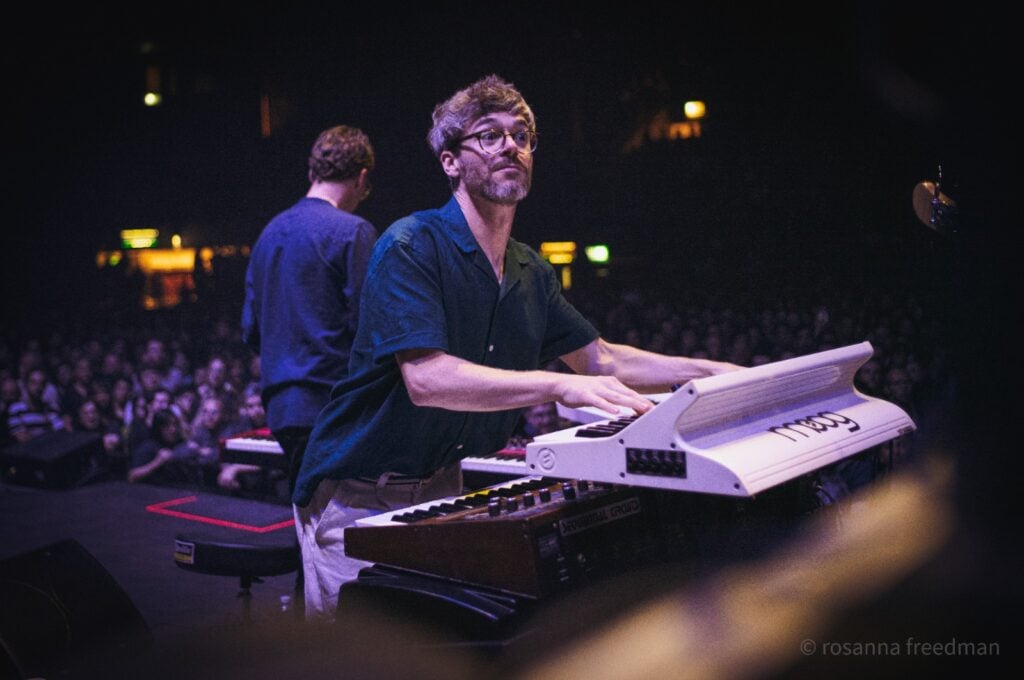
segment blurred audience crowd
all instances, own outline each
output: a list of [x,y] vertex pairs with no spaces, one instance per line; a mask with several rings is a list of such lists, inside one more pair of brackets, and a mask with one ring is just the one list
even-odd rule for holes
[[[263,492],[281,482],[265,469],[220,462],[219,443],[227,437],[266,426],[259,388],[260,360],[242,342],[235,316],[199,320],[167,310],[152,316],[140,315],[129,324],[77,323],[71,328],[10,328],[0,338],[0,447],[8,447],[57,430],[96,432],[102,438],[104,455],[94,462],[97,475],[142,483],[181,485],[230,493]],[[875,354],[858,372],[855,385],[865,394],[882,397],[903,407],[920,426],[954,392],[942,325],[910,294],[877,296],[835,305],[785,299],[749,307],[681,304],[671,296],[651,290],[567,295],[608,339],[660,352],[723,360],[748,367],[869,340]],[[550,404],[524,414],[518,440],[569,425],[559,421]],[[551,370],[567,370],[556,362]]]

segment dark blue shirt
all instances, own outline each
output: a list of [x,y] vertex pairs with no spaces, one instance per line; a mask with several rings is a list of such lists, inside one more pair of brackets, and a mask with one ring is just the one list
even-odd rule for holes
[[243,338],[261,357],[261,387],[269,427],[274,431],[289,427],[311,427],[329,397],[331,387],[347,375],[349,355],[358,321],[358,301],[376,231],[367,221],[339,209],[322,199],[305,197],[269,222],[254,246],[246,275],[246,297],[242,315]]
[[598,338],[595,328],[565,300],[553,268],[532,249],[511,239],[505,255],[504,276],[500,286],[492,268],[475,239],[455,199],[440,209],[416,213],[393,224],[381,237],[373,250],[361,301],[360,322],[350,361],[350,377],[333,387],[331,399],[318,418],[306,450],[292,501],[307,506],[320,480],[378,476],[386,471],[423,476],[470,455],[485,455],[502,448],[517,422],[520,409],[492,412],[464,412],[417,406],[411,403],[394,354],[407,349],[436,349],[472,362],[502,369],[533,370]]

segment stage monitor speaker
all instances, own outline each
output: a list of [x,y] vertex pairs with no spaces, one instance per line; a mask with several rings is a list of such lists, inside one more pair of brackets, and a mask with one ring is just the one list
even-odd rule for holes
[[0,471],[5,482],[35,487],[64,489],[78,485],[87,477],[95,461],[103,455],[102,435],[87,432],[55,431],[36,437],[28,441],[12,444],[0,450]]
[[85,677],[88,670],[109,673],[108,677],[115,677],[118,663],[149,648],[152,639],[149,628],[127,594],[97,560],[80,544],[71,538],[0,562],[0,678]]

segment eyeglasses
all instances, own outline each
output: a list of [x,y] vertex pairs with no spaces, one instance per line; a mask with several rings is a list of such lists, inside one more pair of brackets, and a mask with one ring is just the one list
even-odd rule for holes
[[488,154],[495,154],[501,151],[505,145],[505,137],[509,137],[520,152],[527,150],[532,153],[536,150],[538,142],[537,134],[533,131],[528,129],[515,130],[511,132],[488,129],[461,137],[457,142],[460,144],[475,137],[481,150]]

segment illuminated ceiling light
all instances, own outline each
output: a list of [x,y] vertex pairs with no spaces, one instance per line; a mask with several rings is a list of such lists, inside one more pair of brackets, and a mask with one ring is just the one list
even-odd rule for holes
[[141,270],[146,273],[165,272],[165,273],[178,272],[190,273],[194,271],[195,265],[195,250],[190,248],[184,249],[149,249],[138,252],[138,263]]
[[587,259],[592,263],[599,264],[603,264],[608,262],[610,255],[609,246],[602,244],[588,246],[584,248]]
[[150,228],[140,228],[136,229],[127,229],[121,230],[120,234],[123,248],[129,249],[144,248],[150,248],[156,244],[159,233],[158,229]]
[[673,140],[680,139],[688,139],[692,137],[701,137],[701,126],[699,121],[677,121],[670,124],[668,131],[668,138]]
[[540,255],[553,264],[570,264],[574,261],[577,245],[574,241],[561,241],[559,242],[542,242],[540,246]]
[[145,106],[150,107],[154,107],[160,105],[162,101],[162,97],[159,93],[155,92],[146,92],[143,99]]
[[694,120],[702,118],[706,115],[706,107],[703,101],[696,100],[694,101],[688,101],[684,103],[684,113],[687,119]]
[[541,242],[540,249],[541,254],[548,254],[556,252],[575,252],[577,247],[576,243],[572,241],[548,242]]
[[181,236],[178,234],[173,234],[171,238],[171,244],[173,248],[177,249],[181,248],[182,242]]
[[213,269],[213,265],[212,261],[214,256],[214,252],[212,248],[208,247],[202,247],[199,252],[199,256],[203,271],[208,274],[212,273]]

